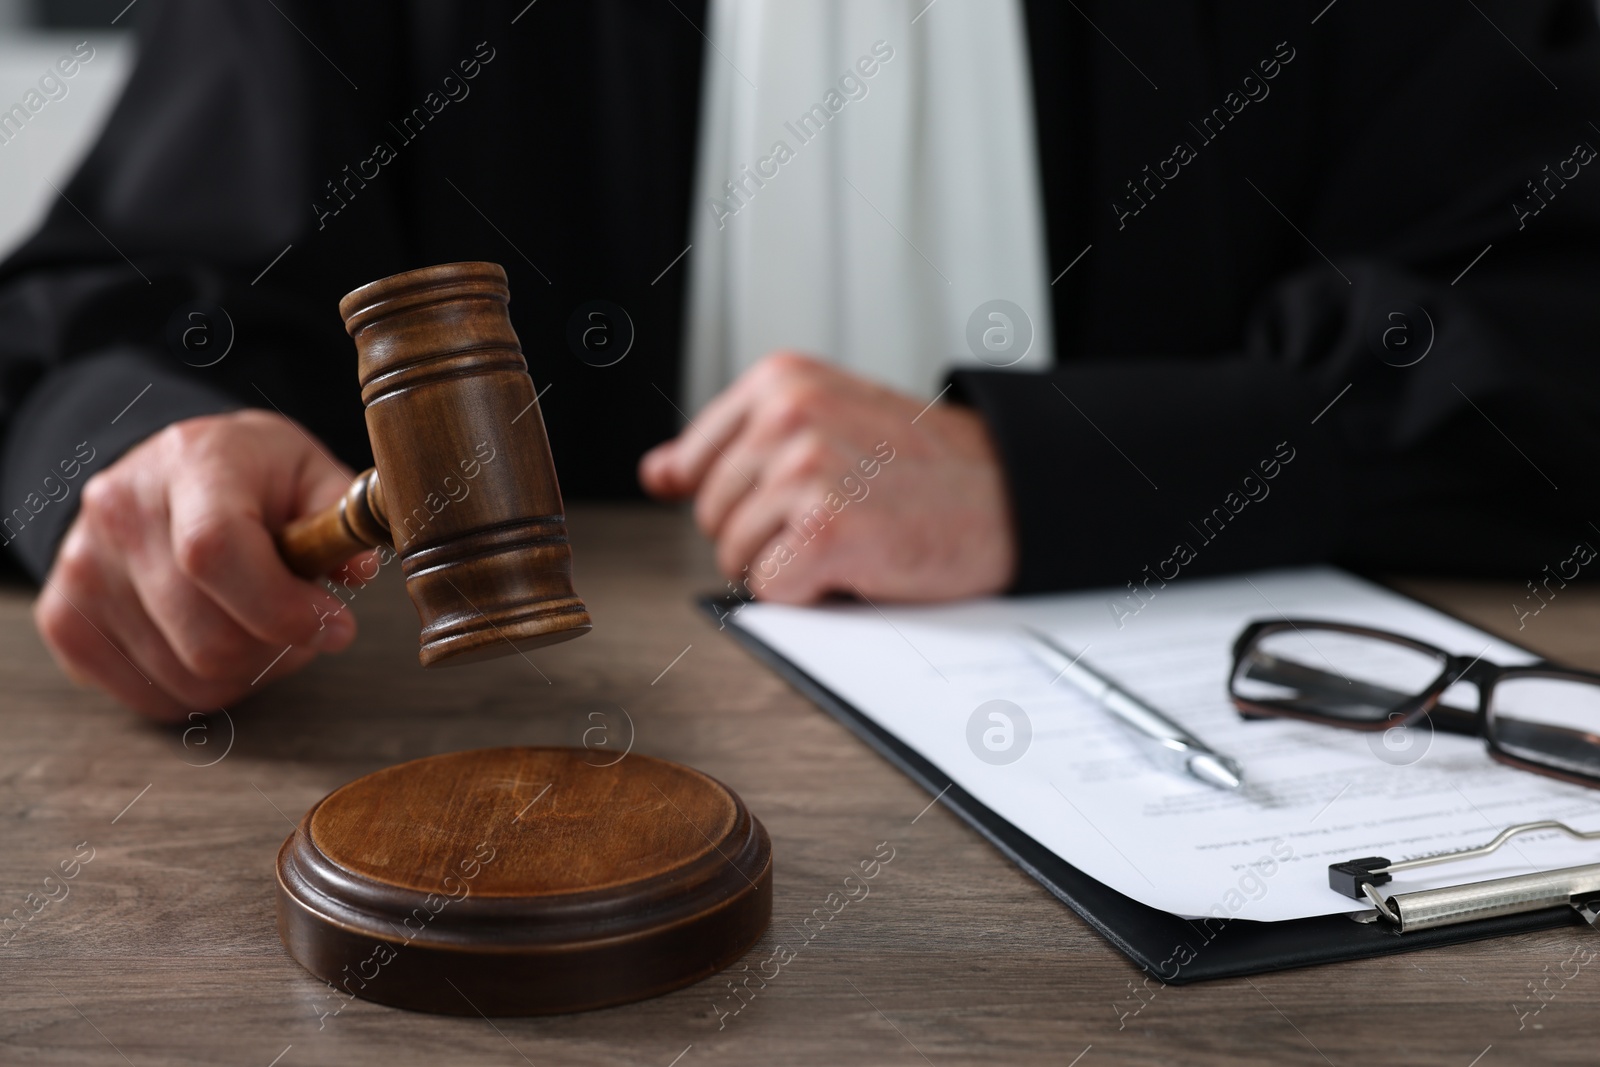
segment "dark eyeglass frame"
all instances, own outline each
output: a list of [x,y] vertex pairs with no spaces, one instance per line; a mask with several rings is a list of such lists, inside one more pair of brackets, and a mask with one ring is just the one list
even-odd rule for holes
[[[1545,659],[1519,666],[1502,666],[1477,657],[1457,656],[1439,647],[1386,630],[1327,620],[1282,618],[1255,621],[1247,625],[1233,644],[1233,661],[1227,684],[1230,698],[1244,719],[1287,718],[1363,732],[1378,732],[1413,725],[1425,718],[1439,731],[1484,738],[1491,758],[1509,766],[1588,787],[1600,788],[1600,777],[1564,770],[1524,759],[1502,748],[1489,712],[1496,684],[1508,678],[1549,678],[1600,685],[1600,673],[1562,667]],[[1440,659],[1444,665],[1438,677],[1418,694],[1390,709],[1381,720],[1365,721],[1309,712],[1273,701],[1254,700],[1239,696],[1234,686],[1245,657],[1265,636],[1303,628],[1334,631],[1398,644]],[[1444,691],[1462,680],[1476,686],[1480,698],[1475,711],[1439,703]]]

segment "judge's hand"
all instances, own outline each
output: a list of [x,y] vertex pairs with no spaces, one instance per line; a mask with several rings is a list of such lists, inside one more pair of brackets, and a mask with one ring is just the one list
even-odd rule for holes
[[963,406],[924,403],[796,354],[770,355],[712,401],[678,437],[649,451],[640,461],[640,483],[660,499],[694,498],[695,520],[716,543],[718,565],[725,575],[763,599],[803,604],[833,592],[894,600],[935,600],[999,592],[1010,584],[1015,568],[1015,546],[1004,476],[986,426],[978,415]]
[[249,694],[254,686],[303,667],[319,653],[342,650],[355,638],[355,619],[338,598],[289,572],[277,553],[271,532],[338,499],[350,483],[352,472],[329,461],[296,425],[274,413],[247,411],[181,421],[150,437],[85,484],[78,514],[64,539],[34,610],[37,627],[66,674],[97,686],[152,719],[180,720],[190,711],[214,711]]

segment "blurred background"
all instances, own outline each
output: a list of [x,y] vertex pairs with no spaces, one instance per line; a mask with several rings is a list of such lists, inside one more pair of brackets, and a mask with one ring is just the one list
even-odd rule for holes
[[72,47],[86,40],[94,47],[94,58],[65,82],[67,95],[47,102],[19,131],[0,143],[0,258],[10,253],[36,225],[55,193],[49,183],[61,186],[93,142],[131,68],[131,29],[139,19],[141,3],[122,0],[0,0],[0,116],[19,103]]

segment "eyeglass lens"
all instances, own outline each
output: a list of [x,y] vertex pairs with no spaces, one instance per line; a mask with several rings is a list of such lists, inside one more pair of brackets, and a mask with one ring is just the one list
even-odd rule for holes
[[1242,657],[1232,681],[1233,693],[1241,699],[1349,722],[1383,721],[1394,709],[1425,690],[1443,672],[1447,658],[1382,638],[1303,626],[1263,634]]
[[[1354,723],[1378,722],[1434,684],[1446,666],[1448,658],[1381,637],[1304,625],[1264,633],[1243,653],[1231,683],[1233,694],[1246,701],[1338,721]],[[1485,733],[1507,755],[1567,773],[1600,779],[1600,684],[1585,679],[1514,673],[1498,678],[1491,691]]]
[[1512,674],[1499,680],[1492,691],[1486,728],[1489,737],[1509,755],[1575,774],[1600,778],[1600,685],[1582,680]]

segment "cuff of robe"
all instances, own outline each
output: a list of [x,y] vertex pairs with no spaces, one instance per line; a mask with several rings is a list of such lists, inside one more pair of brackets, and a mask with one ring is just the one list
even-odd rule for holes
[[1312,424],[1329,398],[1287,370],[1247,360],[1216,363],[1141,358],[1066,366],[1042,373],[964,370],[952,374],[953,397],[978,409],[990,429],[1008,479],[1019,563],[1011,593],[1029,593],[1086,586],[1134,587],[1128,604],[1138,606],[1174,579],[1239,570],[1325,561],[1338,543],[1345,491],[1330,423]]
[[0,473],[0,540],[36,581],[42,581],[74,516],[84,482],[145,438],[175,421],[237,409],[242,405],[227,393],[191,379],[155,357],[131,348],[119,348],[69,363],[48,374],[30,394],[9,428]]

